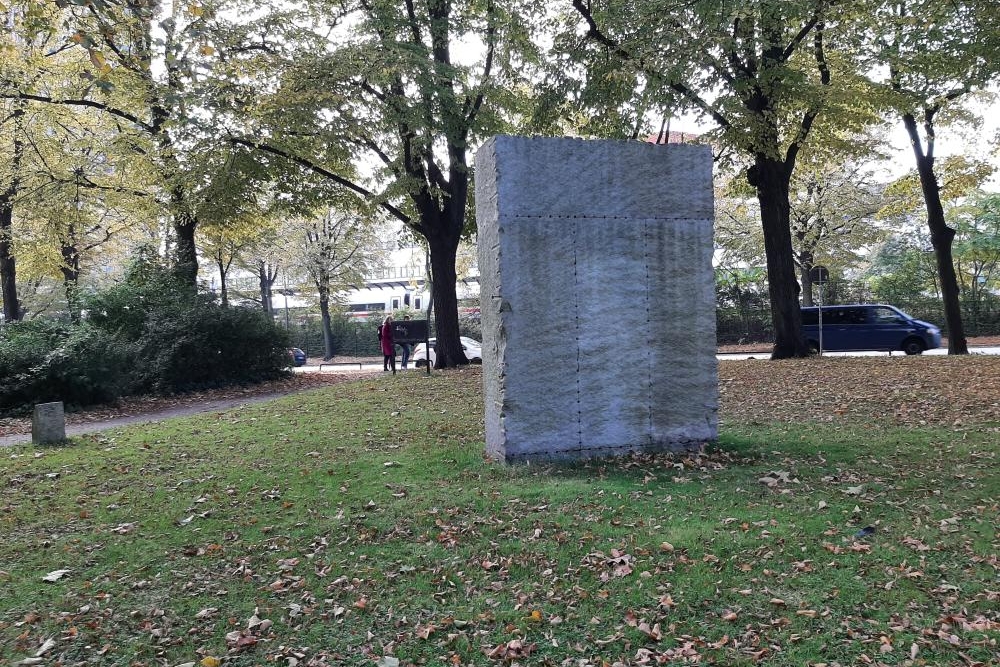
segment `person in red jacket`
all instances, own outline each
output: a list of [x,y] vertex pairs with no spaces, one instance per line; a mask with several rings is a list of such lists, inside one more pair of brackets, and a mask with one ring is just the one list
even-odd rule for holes
[[384,357],[384,370],[387,371],[391,368],[394,375],[396,373],[395,356],[395,350],[393,338],[392,324],[393,320],[391,315],[387,315],[379,330],[379,335],[381,347]]

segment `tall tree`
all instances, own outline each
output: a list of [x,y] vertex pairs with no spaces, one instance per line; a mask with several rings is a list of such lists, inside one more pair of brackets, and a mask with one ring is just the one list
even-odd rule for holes
[[208,43],[214,11],[205,3],[163,3],[147,0],[110,0],[100,3],[83,0],[57,0],[62,12],[48,22],[25,25],[24,36],[30,38],[42,31],[64,43],[47,54],[61,59],[77,54],[76,62],[87,61],[90,67],[57,75],[55,58],[46,66],[54,71],[52,76],[18,81],[8,79],[0,82],[0,97],[24,102],[90,110],[125,124],[128,133],[142,132],[145,141],[131,143],[134,151],[157,167],[163,205],[171,216],[173,235],[171,242],[174,271],[193,288],[198,274],[195,235],[197,223],[197,194],[203,183],[200,160],[207,152],[197,150],[197,140],[190,134],[189,111],[197,107],[198,99],[194,94],[200,70],[215,51]]
[[1000,21],[1000,5],[979,0],[958,0],[951,2],[932,0],[893,0],[875,3],[869,10],[879,29],[868,33],[874,64],[887,71],[887,78],[878,82],[887,90],[890,106],[899,114],[911,143],[937,266],[948,333],[949,354],[967,354],[968,350],[961,310],[959,285],[953,259],[954,229],[947,224],[938,175],[934,167],[938,125],[964,110],[960,106],[976,91],[984,88],[1000,76],[1000,33],[995,29]]
[[338,291],[346,290],[350,284],[362,284],[365,278],[380,261],[378,245],[370,223],[347,211],[331,210],[322,215],[288,221],[285,234],[291,234],[291,245],[294,250],[292,262],[295,268],[307,275],[317,289],[324,338],[325,360],[329,360],[334,354],[330,310],[330,302]]
[[0,185],[0,290],[2,294],[4,321],[9,322],[20,320],[22,315],[17,289],[17,270],[13,242],[13,232],[14,210],[22,176],[21,172],[24,152],[23,134],[24,128],[24,103],[19,100],[0,108],[0,114],[4,114],[6,118],[0,118],[0,139],[9,150],[0,150],[0,154],[9,153],[4,161],[8,167],[2,173],[3,181]]
[[[74,300],[80,278],[91,256],[115,234],[125,229],[124,218],[131,216],[131,227],[149,202],[148,162],[135,148],[143,144],[129,126],[123,126],[119,119],[87,106],[37,103],[20,95],[48,93],[90,74],[93,63],[85,50],[67,41],[67,33],[59,28],[62,12],[53,5],[28,1],[12,5],[7,47],[0,51],[0,100],[14,110],[5,126],[13,135],[14,155],[8,164],[0,163],[0,174],[6,165],[12,178],[3,198],[17,205],[16,215],[9,205],[3,217],[13,225],[3,236],[19,250],[18,268],[27,267],[30,279],[60,275],[71,318],[79,314]],[[13,295],[17,284],[13,267],[3,272],[15,286],[7,291]]]
[[[860,266],[862,254],[883,238],[886,230],[876,217],[885,204],[882,195],[885,186],[876,182],[870,173],[849,161],[835,160],[808,160],[797,169],[790,182],[789,211],[793,260],[800,276],[803,306],[813,306],[813,287],[810,275],[813,266],[824,265],[835,274]],[[725,254],[752,266],[762,266],[765,257],[764,242],[759,221],[759,212],[743,197],[746,187],[737,187],[718,200],[716,220],[716,240]]]
[[963,292],[970,295],[972,303],[979,303],[987,294],[995,292],[1000,283],[1000,194],[980,192],[968,203],[955,209],[951,214],[957,234],[955,244],[956,266],[959,282]]
[[[17,290],[17,260],[14,250],[14,225],[15,209],[23,179],[27,104],[23,101],[7,98],[0,107],[0,290],[2,297],[4,321],[11,322],[22,318],[22,309]],[[37,20],[45,25],[44,17],[35,15],[41,9],[38,5],[24,6],[12,5],[8,7],[0,6],[0,19],[6,29],[0,33],[0,87],[10,87],[19,83],[27,84],[38,76],[26,75],[40,48],[39,41],[28,37],[29,27],[33,30]]]
[[791,189],[790,214],[794,259],[799,272],[803,292],[802,303],[806,306],[813,306],[813,288],[811,273],[813,267],[821,264],[842,269],[855,266],[860,262],[861,254],[881,240],[886,231],[877,222],[876,215],[882,207],[884,185],[875,182],[870,172],[850,162],[838,162],[831,164],[808,164],[793,176]]
[[826,0],[745,0],[727,3],[720,0],[663,0],[638,4],[573,0],[573,7],[584,22],[585,41],[579,42],[576,31],[560,40],[563,50],[589,67],[588,89],[579,97],[583,102],[597,100],[607,106],[632,109],[632,123],[640,123],[650,100],[661,100],[660,106],[668,109],[679,103],[696,110],[717,125],[719,146],[729,148],[747,163],[746,177],[756,194],[764,239],[770,303],[775,335],[772,358],[804,357],[810,353],[801,334],[798,284],[792,248],[789,195],[790,181],[801,151],[815,134],[823,134],[821,115],[835,116],[840,138],[852,136],[846,129],[862,127],[872,119],[850,108],[848,91],[856,80],[852,68],[835,49],[847,19],[844,4]]
[[[353,0],[346,2],[318,2],[308,5],[315,13],[292,20],[261,19],[247,30],[242,46],[231,48],[228,57],[252,59],[274,68],[274,84],[256,90],[273,93],[258,98],[252,108],[257,121],[233,141],[252,147],[269,156],[278,156],[375,204],[425,238],[429,246],[434,288],[432,295],[438,342],[437,367],[467,364],[459,338],[455,259],[460,239],[469,231],[470,148],[475,140],[502,128],[497,115],[500,108],[515,98],[523,72],[532,51],[526,36],[533,6],[528,2],[499,3],[492,0],[408,0],[402,3]],[[234,75],[231,96],[238,107],[246,108],[253,92]],[[262,24],[291,26],[277,34],[258,30]],[[369,179],[359,178],[359,168],[381,167]],[[460,58],[455,56],[459,45],[476,45]]]
[[211,261],[219,275],[220,282],[219,289],[220,302],[223,307],[229,307],[228,275],[234,264],[239,265],[239,261],[247,250],[255,247],[259,239],[257,232],[257,220],[247,217],[237,222],[230,220],[223,224],[199,224],[199,235],[202,240],[201,245],[203,256]]

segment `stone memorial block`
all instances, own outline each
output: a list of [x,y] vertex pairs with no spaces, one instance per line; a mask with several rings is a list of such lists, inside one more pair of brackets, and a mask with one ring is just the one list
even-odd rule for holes
[[65,425],[64,406],[62,402],[49,402],[51,403],[36,404],[34,407],[32,423],[32,444],[40,444],[62,441],[66,439]]
[[639,451],[681,451],[695,449],[717,437],[717,379],[712,227],[713,223],[712,155],[708,146],[502,136],[488,140],[476,154],[476,199],[481,300],[487,450],[491,456],[508,461],[585,458]]

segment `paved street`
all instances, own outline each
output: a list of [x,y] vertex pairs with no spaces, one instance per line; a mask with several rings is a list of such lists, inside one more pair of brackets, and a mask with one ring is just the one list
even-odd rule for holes
[[[891,353],[878,351],[857,351],[853,352],[825,352],[824,356],[834,357],[853,356],[897,356],[902,357],[906,356],[902,351],[896,351]],[[719,360],[769,359],[769,352],[759,352],[757,353],[723,354],[716,355]],[[1000,355],[1000,346],[970,347],[970,355]],[[947,355],[947,348],[943,347],[924,352],[923,354],[936,356]]]
[[[327,363],[316,366],[311,365],[295,368],[295,373],[355,373],[363,371],[382,371],[381,361],[374,363]],[[858,351],[856,352],[825,352],[824,356],[834,357],[847,356],[895,356],[902,357],[907,355],[899,351],[890,353],[874,351]],[[716,355],[719,360],[769,359],[769,352],[756,352],[754,353],[722,354]],[[970,347],[970,354],[989,355],[1000,355],[1000,346]],[[942,347],[925,352],[924,355],[947,355],[947,348]],[[403,372],[412,373],[418,371],[422,373],[427,373],[424,368],[417,369],[412,367],[407,370],[403,371],[397,367],[397,372]]]

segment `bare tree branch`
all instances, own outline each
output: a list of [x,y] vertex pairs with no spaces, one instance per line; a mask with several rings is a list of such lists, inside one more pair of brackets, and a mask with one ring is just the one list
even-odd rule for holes
[[47,96],[18,92],[12,93],[0,92],[0,98],[11,99],[20,99],[57,105],[80,106],[94,108],[126,120],[150,132],[154,131],[153,126],[130,113],[103,103],[92,100],[82,99],[58,99]]
[[731,125],[729,120],[688,86],[682,82],[666,81],[661,73],[648,67],[641,58],[636,57],[600,30],[589,8],[589,3],[585,4],[584,0],[573,0],[573,6],[584,19],[588,26],[587,37],[605,46],[617,57],[636,66],[647,76],[652,80],[664,82],[669,87],[690,101],[700,109],[709,115],[723,128],[728,129]]
[[[788,148],[784,162],[785,169],[790,173],[794,166],[798,153],[805,142],[816,119],[823,109],[823,100],[813,104],[804,114],[795,137]],[[824,43],[823,39],[825,30],[824,23],[815,24],[816,30],[814,37],[814,55],[820,76],[820,81],[823,86],[829,86],[831,82],[831,72],[825,56]]]
[[301,166],[350,190],[365,199],[374,202],[406,225],[412,225],[413,221],[411,217],[391,203],[379,201],[375,193],[301,156],[262,142],[232,136],[228,138],[230,142],[281,157]]

